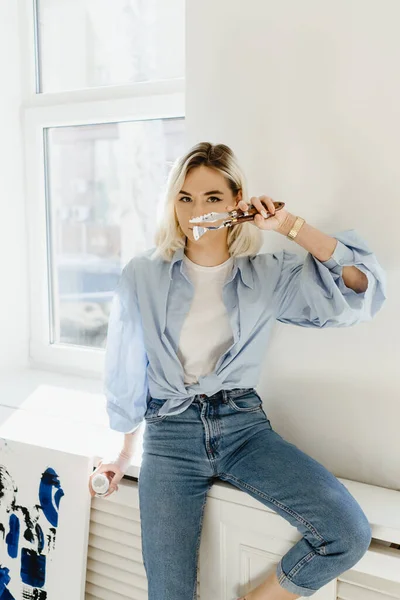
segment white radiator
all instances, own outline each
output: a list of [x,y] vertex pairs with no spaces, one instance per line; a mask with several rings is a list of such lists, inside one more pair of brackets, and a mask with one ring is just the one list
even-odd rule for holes
[[[142,553],[138,487],[138,482],[125,477],[120,483],[118,492],[105,499],[93,498],[91,507],[85,600],[147,600],[147,580],[142,559]],[[354,569],[342,573],[335,582],[316,593],[316,600],[400,600],[400,548],[396,535],[391,548],[390,541],[382,541],[373,538],[368,551]],[[198,570],[197,585],[197,597],[200,598],[199,568]],[[217,523],[213,523],[213,531],[218,530]],[[222,494],[221,490],[214,490],[214,494]],[[259,510],[256,515],[251,518],[259,518]],[[234,490],[229,490],[231,494],[238,493]],[[207,595],[206,584],[203,594]],[[203,573],[207,581],[206,572],[207,568]],[[388,531],[387,526],[382,532]]]

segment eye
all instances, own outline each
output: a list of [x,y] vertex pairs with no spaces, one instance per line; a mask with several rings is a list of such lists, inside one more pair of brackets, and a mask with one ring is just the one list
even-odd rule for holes
[[[218,202],[222,201],[222,199],[215,197],[211,197],[207,200],[216,200],[214,201]],[[184,201],[187,199],[191,200],[191,198],[184,196],[185,197],[181,197],[179,201],[187,203]],[[214,203],[213,201],[212,203]]]

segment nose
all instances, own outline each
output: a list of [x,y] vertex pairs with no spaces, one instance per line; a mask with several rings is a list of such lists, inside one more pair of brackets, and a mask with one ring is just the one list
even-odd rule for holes
[[197,218],[203,215],[204,213],[204,211],[200,211],[202,210],[193,212],[189,218],[190,219]]

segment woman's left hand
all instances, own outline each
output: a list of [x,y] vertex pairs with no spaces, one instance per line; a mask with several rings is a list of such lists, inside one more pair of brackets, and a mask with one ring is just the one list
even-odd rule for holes
[[[251,223],[263,230],[278,230],[284,223],[289,213],[284,207],[275,212],[275,207],[272,199],[265,195],[257,197],[251,197],[250,202],[259,212]],[[227,207],[228,211],[239,208],[244,211],[248,210],[248,205],[243,199],[234,206]],[[262,211],[265,211],[264,207],[261,202],[262,199],[268,208],[268,213],[272,214],[272,216],[268,214],[267,219],[262,215]]]

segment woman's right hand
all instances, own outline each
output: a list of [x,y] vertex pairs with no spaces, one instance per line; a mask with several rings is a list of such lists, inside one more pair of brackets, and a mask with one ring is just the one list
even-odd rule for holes
[[124,475],[130,463],[131,455],[123,451],[121,451],[117,458],[112,460],[106,459],[100,461],[98,467],[94,470],[89,479],[89,492],[92,497],[96,496],[96,492],[92,489],[92,481],[95,475],[102,473],[106,475],[110,483],[108,491],[102,498],[105,498],[112,494],[114,491],[118,491],[118,484]]

